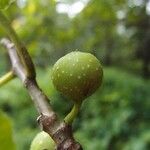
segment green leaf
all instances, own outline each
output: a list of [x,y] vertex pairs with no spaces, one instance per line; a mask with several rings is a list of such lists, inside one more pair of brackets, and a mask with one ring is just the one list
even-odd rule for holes
[[8,8],[11,3],[15,1],[16,0],[0,0],[0,9],[4,9]]
[[0,134],[1,132],[0,141],[1,145],[0,146],[2,150],[15,150],[15,146],[12,136],[12,130],[10,120],[5,114],[0,111]]

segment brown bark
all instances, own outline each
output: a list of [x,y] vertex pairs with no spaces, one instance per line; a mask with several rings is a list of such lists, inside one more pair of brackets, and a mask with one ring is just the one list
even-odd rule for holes
[[[81,145],[77,142],[76,142],[74,138],[73,139],[72,127],[68,125],[63,121],[59,119],[57,115],[53,110],[50,104],[49,103],[50,100],[48,98],[44,93],[39,87],[37,81],[36,83],[36,78],[35,69],[31,59],[27,52],[24,53],[24,61],[28,61],[30,59],[30,60],[32,64],[33,72],[34,76],[28,76],[26,73],[26,66],[24,66],[24,63],[29,63],[27,62],[22,62],[20,57],[19,56],[13,43],[6,39],[3,39],[1,43],[8,49],[8,53],[10,57],[11,62],[13,71],[16,75],[22,82],[24,86],[27,90],[33,101],[40,115],[40,118],[39,116],[38,121],[43,130],[49,134],[52,137],[56,144],[57,150],[82,150],[82,149]],[[29,59],[25,59],[25,58],[29,58]]]

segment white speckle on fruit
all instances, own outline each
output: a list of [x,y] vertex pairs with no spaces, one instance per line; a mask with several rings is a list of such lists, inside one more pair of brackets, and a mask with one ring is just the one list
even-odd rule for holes
[[43,140],[39,141],[39,145],[40,144],[44,143],[41,141]]
[[46,138],[47,136],[47,134],[44,134],[43,137]]
[[53,80],[52,80],[55,87],[58,91],[59,91],[65,96],[71,99],[75,102],[79,99],[79,100],[83,100],[90,95],[96,91],[97,87],[101,85],[100,80],[102,78],[101,73],[102,70],[101,65],[95,56],[92,55],[92,54],[81,52],[77,51],[79,52],[72,52],[69,54],[60,59],[56,62],[52,71]]

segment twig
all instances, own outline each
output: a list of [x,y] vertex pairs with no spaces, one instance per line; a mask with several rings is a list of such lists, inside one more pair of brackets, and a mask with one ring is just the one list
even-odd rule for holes
[[71,111],[64,119],[64,120],[66,123],[71,125],[78,114],[80,110],[81,104],[80,102],[76,103],[75,103]]
[[23,65],[22,65],[18,55],[14,46],[9,40],[5,39],[3,39],[2,42],[8,50],[9,55],[11,60],[12,66],[13,69],[16,74],[21,80],[23,84],[27,89],[38,111],[41,115],[38,120],[40,124],[44,131],[46,131],[54,140],[57,145],[57,150],[69,150],[67,149],[74,150],[79,150],[82,148],[81,147],[73,138],[72,132],[71,130],[71,126],[70,126],[59,120],[56,114],[52,109],[49,103],[49,101],[47,97],[42,91],[39,87],[37,83],[35,78],[31,78],[27,77],[25,73],[25,69]]
[[21,62],[25,69],[25,72],[26,76],[27,76],[31,78],[33,77],[34,79],[35,75],[35,69],[32,61],[29,54],[28,55],[28,50],[27,52],[26,48],[20,40],[13,28],[11,26],[9,21],[2,12],[1,10],[0,12],[0,23],[5,31],[11,39],[15,45],[17,52],[17,53],[19,56]]
[[14,78],[15,76],[13,72],[14,71],[11,71],[7,73],[1,77],[0,78],[0,88],[2,86]]
[[26,75],[26,69],[22,63],[18,54],[14,46],[9,40],[5,39],[3,39],[2,42],[4,46],[8,49],[8,51],[12,65],[13,70],[15,74],[19,77],[23,84],[25,86],[29,93],[39,113],[40,114],[41,114],[38,120],[43,130],[49,134],[53,139],[55,142],[57,146],[57,150],[80,150],[82,149],[80,144],[75,141],[73,137],[72,130],[71,126],[70,126],[63,121],[61,121],[51,107],[49,103],[49,99],[47,97],[42,91],[39,87],[34,76],[34,79],[33,77],[31,78]]

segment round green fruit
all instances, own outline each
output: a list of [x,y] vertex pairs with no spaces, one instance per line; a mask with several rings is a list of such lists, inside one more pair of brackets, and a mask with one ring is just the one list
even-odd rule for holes
[[82,52],[76,51],[77,52],[72,52],[59,59],[54,65],[52,71],[52,79],[53,83],[57,90],[61,92],[62,94],[76,102],[80,102],[86,98],[87,97],[93,94],[98,88],[101,85],[103,76],[103,72],[102,67],[98,59],[93,55],[89,53]]
[[53,140],[46,132],[42,131],[43,132],[38,133],[34,139],[33,140],[31,144],[30,150],[54,150],[55,148],[55,144]]

